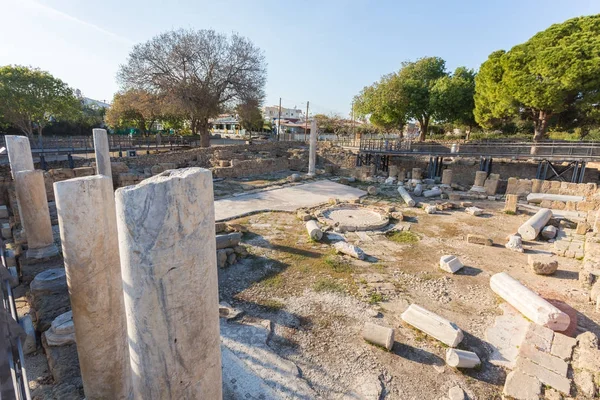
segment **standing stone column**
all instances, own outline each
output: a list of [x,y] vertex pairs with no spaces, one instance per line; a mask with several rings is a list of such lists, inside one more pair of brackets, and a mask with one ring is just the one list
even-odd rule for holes
[[311,123],[310,142],[309,140],[310,145],[309,152],[309,159],[308,176],[314,176],[316,172],[316,158],[317,136],[318,135],[317,128],[317,122],[315,118]]
[[96,175],[67,180],[54,183],[54,187],[65,266],[68,278],[68,284],[81,372],[86,399],[128,399],[131,392],[131,385],[126,322],[117,234],[116,215],[112,179],[106,176]]
[[441,181],[443,185],[451,185],[452,182],[453,172],[451,169],[444,169],[442,173],[442,179]]
[[485,171],[476,171],[474,184],[471,189],[471,191],[481,192],[485,192],[485,188],[484,187],[485,181],[487,178],[487,172]]
[[39,259],[53,256],[58,254],[58,249],[54,243],[50,216],[44,180],[43,171],[39,170],[30,170],[26,171],[15,172],[15,185],[19,211],[23,227],[26,233],[28,249],[25,257]]
[[8,156],[13,178],[15,177],[16,172],[28,170],[34,170],[34,165],[29,140],[26,136],[19,136],[9,135],[5,137]]
[[94,146],[96,162],[96,174],[101,175],[107,176],[112,178],[110,155],[110,148],[108,140],[107,133],[105,129],[93,129],[93,134]]
[[134,399],[222,399],[222,389],[215,227],[212,176],[209,170],[198,168],[168,170],[136,185],[117,189],[116,195],[117,223],[131,362]]

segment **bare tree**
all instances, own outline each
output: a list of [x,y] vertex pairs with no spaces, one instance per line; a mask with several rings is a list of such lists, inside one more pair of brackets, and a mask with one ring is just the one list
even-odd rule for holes
[[225,109],[250,100],[261,101],[264,97],[264,87],[266,80],[266,64],[263,52],[249,40],[236,34],[229,37],[211,30],[182,30],[162,33],[147,42],[135,46],[130,54],[126,64],[121,66],[118,77],[124,89],[141,89],[164,96],[170,108],[178,114],[184,114],[189,119],[192,132],[201,134],[201,146],[208,147],[210,143],[208,119],[216,116]]

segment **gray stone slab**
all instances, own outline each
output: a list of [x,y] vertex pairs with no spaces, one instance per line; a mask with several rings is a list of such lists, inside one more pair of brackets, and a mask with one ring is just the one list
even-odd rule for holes
[[303,207],[312,207],[326,202],[331,198],[336,198],[340,200],[355,200],[367,193],[362,190],[326,180],[323,180],[299,185],[238,196],[215,201],[215,217],[217,221],[226,220],[256,212],[265,211],[294,211]]
[[496,317],[495,324],[486,330],[486,339],[493,348],[492,354],[490,355],[489,360],[492,364],[513,369],[519,352],[519,348],[524,340],[530,324],[518,311],[508,304],[504,303],[499,307],[504,311],[503,315]]

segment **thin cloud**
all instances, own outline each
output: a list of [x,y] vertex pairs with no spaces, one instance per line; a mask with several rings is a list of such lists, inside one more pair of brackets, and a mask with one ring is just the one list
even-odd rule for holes
[[34,0],[20,0],[23,2],[20,4],[25,4],[35,9],[60,18],[79,24],[94,30],[112,38],[120,42],[129,45],[135,44],[131,40],[127,38],[114,33],[103,28],[99,26],[76,17],[46,5],[40,3]]

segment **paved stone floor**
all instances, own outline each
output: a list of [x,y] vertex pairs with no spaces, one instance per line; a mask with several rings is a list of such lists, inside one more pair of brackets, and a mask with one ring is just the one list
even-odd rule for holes
[[363,190],[340,184],[326,180],[321,180],[303,184],[277,189],[231,197],[215,201],[215,216],[217,221],[226,220],[259,211],[294,211],[303,207],[312,207],[326,202],[331,198],[336,198],[342,200],[349,200],[356,199],[366,194]]

